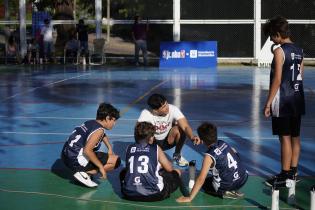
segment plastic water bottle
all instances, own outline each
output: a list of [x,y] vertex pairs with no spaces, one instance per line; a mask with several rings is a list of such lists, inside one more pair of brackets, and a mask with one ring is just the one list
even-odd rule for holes
[[279,189],[275,188],[272,188],[272,199],[271,210],[279,210]]
[[315,210],[315,185],[311,188],[310,195],[311,199],[310,197],[311,202],[309,203],[311,203],[310,210]]
[[295,204],[295,193],[296,181],[294,180],[290,180],[288,181],[287,179],[287,183],[289,182],[291,183],[286,185],[290,185],[289,186],[288,192],[287,203],[291,205]]
[[188,188],[189,186],[189,191],[190,193],[195,183],[195,179],[196,165],[196,160],[193,160],[189,162],[189,181]]

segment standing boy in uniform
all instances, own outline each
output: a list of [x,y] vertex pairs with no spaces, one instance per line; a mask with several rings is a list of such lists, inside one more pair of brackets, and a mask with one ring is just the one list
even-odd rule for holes
[[[105,130],[111,130],[115,124],[116,121],[120,116],[119,112],[116,108],[109,104],[101,103],[98,108],[96,118],[96,120],[90,120],[85,122],[80,126],[76,127],[63,147],[61,155],[62,159],[66,166],[70,168],[74,173],[76,180],[89,187],[96,187],[98,184],[90,179],[90,175],[100,172],[102,178],[106,178],[106,171],[109,171],[119,167],[121,161],[119,157],[113,153],[112,147],[105,133]],[[108,149],[108,153],[100,152],[98,151],[102,141]]]
[[[240,198],[244,196],[244,194],[237,191],[246,183],[248,178],[248,174],[242,163],[238,154],[235,149],[231,147],[225,142],[221,140],[217,140],[217,129],[215,125],[206,122],[202,124],[198,127],[198,134],[204,143],[208,148],[208,150],[205,154],[201,170],[199,175],[191,192],[189,197],[180,196],[177,200],[177,202],[191,202],[197,194],[202,187],[206,193],[224,198],[228,198],[235,199]],[[207,177],[210,170],[212,172],[212,176]]]
[[300,134],[301,116],[305,114],[305,106],[303,84],[303,50],[297,46],[291,41],[288,21],[284,17],[278,16],[267,21],[264,27],[265,34],[270,37],[275,44],[280,44],[280,46],[274,50],[274,57],[271,65],[270,80],[270,87],[268,97],[265,105],[264,112],[265,117],[272,116],[272,127],[273,135],[278,135],[281,146],[281,163],[282,169],[281,173],[267,180],[266,183],[269,187],[275,184],[279,187],[285,185],[287,180],[296,180],[297,169],[300,152]]
[[163,95],[154,93],[148,99],[147,103],[151,109],[144,109],[141,113],[138,119],[138,122],[148,122],[152,123],[155,127],[155,138],[158,145],[164,150],[172,149],[175,145],[175,151],[173,155],[173,160],[177,165],[182,166],[187,166],[188,162],[181,154],[181,150],[185,142],[187,136],[193,143],[198,145],[201,142],[198,136],[194,135],[192,129],[189,124],[186,118],[178,107],[168,103],[166,99]]
[[171,193],[175,191],[180,184],[180,171],[177,169],[173,169],[172,165],[167,158],[163,151],[158,145],[154,143],[155,126],[147,122],[141,122],[136,125],[134,135],[136,143],[129,145],[126,152],[126,168],[120,173],[121,185],[121,189],[125,199],[137,201],[158,201],[169,197]]

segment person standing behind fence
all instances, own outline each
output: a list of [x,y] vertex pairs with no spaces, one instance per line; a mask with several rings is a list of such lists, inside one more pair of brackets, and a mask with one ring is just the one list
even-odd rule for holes
[[42,29],[41,30],[41,34],[43,37],[44,50],[44,54],[45,62],[48,62],[48,59],[52,59],[52,55],[54,52],[53,34],[53,28],[52,24],[51,24],[49,19],[45,19],[44,21],[44,25]]
[[79,39],[80,45],[81,55],[85,57],[87,55],[88,51],[88,33],[87,26],[85,24],[83,19],[80,19],[78,24],[77,27],[78,41]]
[[134,24],[132,30],[132,37],[135,44],[135,63],[138,67],[139,63],[139,53],[141,49],[143,56],[143,60],[145,67],[147,64],[147,34],[149,30],[148,19],[145,25],[140,23],[141,19],[142,18],[138,15],[137,14],[134,18]]
[[270,186],[274,185],[281,186],[286,186],[286,182],[292,180],[296,180],[298,162],[300,153],[300,134],[301,116],[305,114],[305,103],[303,85],[303,71],[304,67],[303,62],[303,50],[291,41],[288,21],[283,16],[277,16],[267,21],[267,22],[264,26],[264,31],[265,35],[269,36],[274,43],[281,46],[273,50],[274,56],[271,66],[270,79],[270,87],[268,97],[264,109],[264,113],[265,117],[272,116],[272,127],[273,135],[278,135],[281,146],[281,163],[282,169],[281,173],[266,181],[266,185]]

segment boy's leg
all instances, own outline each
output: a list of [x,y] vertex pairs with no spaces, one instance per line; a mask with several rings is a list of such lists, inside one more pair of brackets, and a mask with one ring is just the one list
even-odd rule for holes
[[280,137],[281,147],[281,160],[282,170],[285,171],[290,171],[291,162],[292,158],[292,149],[291,140],[291,136],[282,136]]
[[299,160],[300,152],[301,145],[300,144],[300,137],[292,137],[291,142],[292,148],[292,152],[291,167],[292,169],[292,167],[297,168]]
[[186,166],[188,165],[188,161],[184,158],[182,157],[181,152],[182,149],[185,143],[186,137],[185,133],[176,125],[174,126],[173,126],[168,136],[168,142],[170,145],[170,142],[175,142],[176,148],[175,146],[175,151],[173,155],[173,160],[180,166]]
[[210,177],[207,177],[202,187],[202,188],[206,193],[212,195],[212,196],[221,197],[222,199],[223,193],[219,191],[218,191],[214,188],[212,183],[213,181],[213,176],[208,176]]
[[105,165],[104,166],[105,171],[110,171],[119,167],[121,162],[120,157],[116,155],[108,155],[108,158]]
[[138,41],[135,41],[135,64],[138,65],[139,63],[139,53],[140,49]]

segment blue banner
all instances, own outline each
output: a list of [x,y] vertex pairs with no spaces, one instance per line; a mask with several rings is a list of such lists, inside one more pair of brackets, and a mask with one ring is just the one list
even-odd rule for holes
[[217,42],[215,41],[188,42],[185,41],[183,42],[161,42],[160,47],[160,67],[164,68],[177,67],[193,67],[202,68],[215,67],[217,64]]

